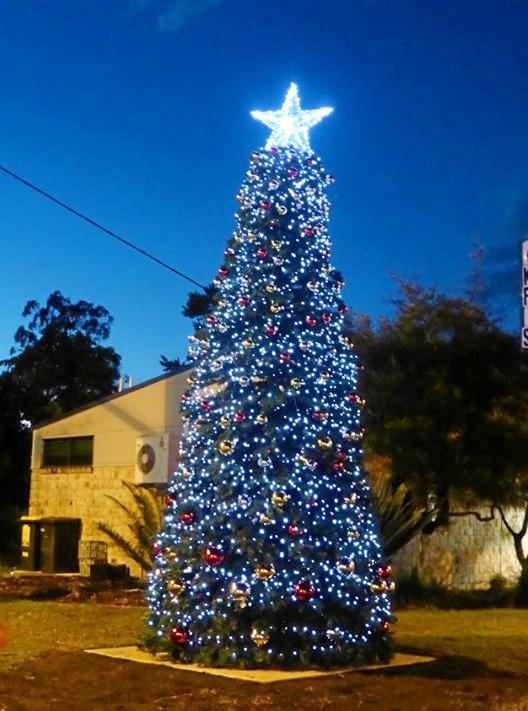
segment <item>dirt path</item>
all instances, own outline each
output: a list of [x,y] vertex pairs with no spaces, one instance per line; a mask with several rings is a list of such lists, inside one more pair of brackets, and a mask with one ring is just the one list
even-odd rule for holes
[[286,682],[270,687],[183,672],[96,657],[79,652],[65,653],[49,652],[5,674],[0,674],[0,711],[139,711],[190,710],[194,711],[263,708],[288,710],[334,709],[338,710],[367,709],[378,711],[418,711],[422,709],[444,711],[451,709],[498,711],[528,711],[528,678],[488,673],[480,664],[455,657],[445,658],[427,667],[395,671],[388,673],[367,673],[300,682]]

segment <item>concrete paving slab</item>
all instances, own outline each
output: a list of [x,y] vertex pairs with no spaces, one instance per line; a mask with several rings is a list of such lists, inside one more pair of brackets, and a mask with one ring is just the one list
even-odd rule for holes
[[296,671],[292,670],[252,669],[214,668],[201,666],[194,664],[179,664],[171,661],[168,655],[164,654],[153,655],[134,646],[84,650],[85,652],[110,658],[148,664],[165,666],[174,670],[198,673],[263,684],[294,680],[302,680],[317,677],[323,677],[347,674],[362,671],[384,670],[399,667],[433,662],[435,658],[400,653],[396,654],[390,664],[374,664],[351,667],[328,671],[316,670]]

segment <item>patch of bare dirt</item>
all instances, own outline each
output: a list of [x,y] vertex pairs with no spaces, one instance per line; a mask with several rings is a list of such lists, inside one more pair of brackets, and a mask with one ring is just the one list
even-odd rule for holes
[[480,665],[468,663],[462,658],[446,658],[431,665],[398,671],[335,676],[325,679],[285,682],[270,686],[212,677],[162,668],[96,657],[82,652],[66,653],[51,652],[43,655],[5,674],[0,674],[0,711],[92,711],[100,709],[107,711],[162,711],[189,710],[195,711],[263,708],[290,711],[373,709],[377,711],[464,710],[482,709],[488,711],[525,711],[528,707],[528,677],[491,674]]

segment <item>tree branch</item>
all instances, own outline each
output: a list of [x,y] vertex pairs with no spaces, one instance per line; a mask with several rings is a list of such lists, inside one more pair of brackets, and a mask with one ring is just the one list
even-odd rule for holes
[[457,517],[474,516],[479,521],[483,522],[487,522],[495,519],[495,512],[496,506],[492,505],[490,508],[490,512],[489,516],[484,516],[481,512],[477,511],[465,511],[449,512],[448,517]]

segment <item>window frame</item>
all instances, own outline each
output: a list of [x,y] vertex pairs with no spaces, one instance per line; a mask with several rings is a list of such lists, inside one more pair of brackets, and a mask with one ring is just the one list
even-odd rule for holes
[[[71,436],[47,437],[42,438],[41,455],[41,468],[49,470],[66,469],[76,469],[93,470],[94,448],[94,435],[75,435]],[[66,461],[57,462],[50,462],[49,457],[49,452],[47,459],[46,445],[51,442],[55,443],[62,442],[68,444],[67,451]],[[74,452],[73,443],[81,440],[90,441],[89,462],[87,456],[86,461],[71,461],[79,454]]]

